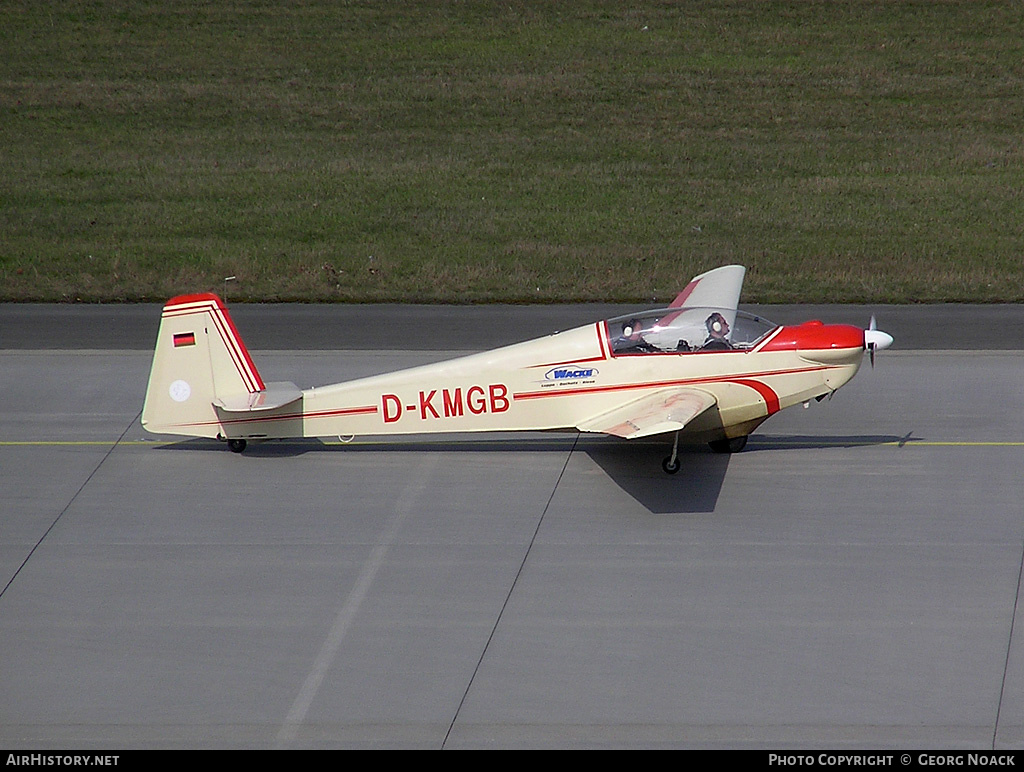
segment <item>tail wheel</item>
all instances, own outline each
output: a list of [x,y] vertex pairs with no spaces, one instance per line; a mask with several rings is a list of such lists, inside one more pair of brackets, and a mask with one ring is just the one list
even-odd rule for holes
[[674,474],[678,472],[681,466],[681,464],[677,457],[673,455],[665,458],[662,463],[663,470],[669,474]]
[[742,451],[747,443],[747,436],[738,437],[712,441],[708,443],[712,450],[718,453],[736,453]]
[[227,442],[230,450],[235,453],[242,453],[246,449],[247,443],[245,439],[229,439]]

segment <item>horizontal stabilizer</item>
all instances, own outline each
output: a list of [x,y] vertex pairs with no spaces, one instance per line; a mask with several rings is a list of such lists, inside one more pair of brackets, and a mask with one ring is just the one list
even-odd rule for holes
[[223,398],[215,397],[212,403],[217,407],[227,412],[245,412],[266,411],[285,406],[299,400],[302,396],[302,391],[294,384],[290,382],[269,383],[264,390],[253,393],[247,393]]
[[658,391],[581,423],[576,427],[582,431],[603,433],[630,439],[677,431],[702,413],[716,404],[716,397],[709,392],[693,388],[677,388]]

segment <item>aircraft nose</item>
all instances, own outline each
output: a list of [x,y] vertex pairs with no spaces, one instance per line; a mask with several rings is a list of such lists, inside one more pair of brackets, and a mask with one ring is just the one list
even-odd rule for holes
[[870,361],[873,368],[874,367],[875,351],[888,348],[892,344],[894,340],[892,336],[884,332],[877,329],[874,315],[871,316],[869,327],[864,332],[864,349],[869,352]]
[[889,348],[895,339],[889,334],[877,329],[868,329],[864,331],[865,348],[872,350],[883,350]]
[[862,355],[863,333],[861,329],[855,326],[838,324],[834,325],[827,325],[815,320],[804,324],[797,328],[798,333],[796,339],[798,349],[802,358],[815,362],[828,364],[849,362]]
[[802,358],[808,361],[824,364],[859,362],[865,348],[864,330],[856,326],[843,324],[826,325],[816,319],[794,327],[784,327],[761,351],[796,350]]

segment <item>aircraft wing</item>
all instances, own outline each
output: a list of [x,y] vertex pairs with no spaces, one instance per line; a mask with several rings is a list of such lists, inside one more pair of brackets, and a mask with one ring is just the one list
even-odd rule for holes
[[717,403],[715,396],[709,392],[694,388],[683,387],[657,391],[580,423],[577,427],[580,431],[604,433],[630,439],[676,431],[684,428],[686,424]]
[[742,265],[727,265],[704,273],[693,278],[687,286],[668,307],[673,308],[708,307],[735,310],[738,305],[746,270]]

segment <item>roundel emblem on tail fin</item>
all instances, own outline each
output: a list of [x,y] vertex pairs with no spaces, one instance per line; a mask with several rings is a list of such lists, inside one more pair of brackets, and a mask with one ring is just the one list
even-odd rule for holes
[[176,380],[170,384],[169,391],[170,397],[176,402],[183,402],[189,399],[191,392],[190,384],[183,380]]

